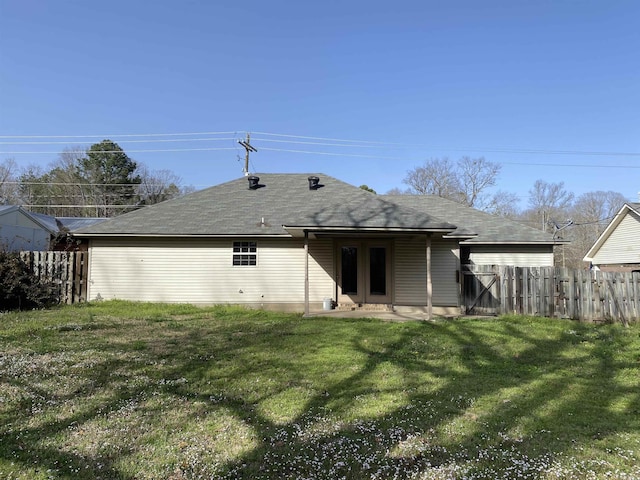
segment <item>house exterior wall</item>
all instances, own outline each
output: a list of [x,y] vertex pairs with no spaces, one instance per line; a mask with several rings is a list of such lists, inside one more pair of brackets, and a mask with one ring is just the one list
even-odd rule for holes
[[640,216],[631,211],[629,211],[609,236],[592,259],[593,265],[620,264],[640,264]]
[[8,251],[30,251],[47,250],[49,247],[49,241],[50,237],[49,233],[18,210],[16,210],[0,215],[0,249],[4,249]]
[[554,266],[553,245],[469,245],[469,260],[471,264],[478,265],[524,266],[533,267]]
[[[304,241],[296,239],[256,239],[257,247],[257,266],[232,266],[233,239],[93,239],[90,245],[89,300],[104,299],[117,299],[174,303],[213,304],[240,304],[298,310],[304,305]],[[393,288],[395,305],[424,307],[426,303],[426,240],[424,236],[397,238],[394,244]],[[456,276],[459,266],[458,242],[434,239],[432,243],[433,306],[459,307],[459,287]],[[320,309],[325,298],[335,298],[335,243],[330,239],[309,240],[309,295],[312,308]]]
[[[298,307],[304,300],[304,242],[300,240],[262,239],[243,239],[255,240],[257,244],[257,266],[232,266],[233,239],[96,239],[91,242],[88,299],[93,300],[98,298],[164,302],[173,303],[215,304],[222,303],[264,306],[276,304],[285,309],[289,305]],[[310,302],[321,304],[322,300],[334,296],[332,243],[329,239],[310,242],[309,272],[310,284]]]
[[[395,268],[394,272],[395,284],[395,299],[394,304],[405,306],[426,306],[426,236],[398,237],[395,243]],[[432,302],[434,306],[450,306],[457,307],[459,303],[459,285],[457,281],[456,273],[459,269],[459,250],[457,241],[434,238],[431,245],[432,277]]]

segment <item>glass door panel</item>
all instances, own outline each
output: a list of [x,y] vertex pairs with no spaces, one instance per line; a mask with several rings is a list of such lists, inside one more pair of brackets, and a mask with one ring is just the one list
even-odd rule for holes
[[369,295],[378,295],[383,296],[387,295],[386,251],[386,247],[370,247],[369,252]]
[[343,246],[341,249],[341,293],[344,295],[353,295],[357,296],[358,292],[358,248],[353,246]]
[[346,240],[338,244],[337,278],[338,302],[342,304],[350,304],[369,303],[378,304],[391,302],[391,253],[390,242],[375,240]]
[[390,246],[389,242],[370,241],[366,246],[366,268],[365,277],[366,283],[365,290],[365,303],[390,303],[392,298],[391,291],[391,269]]

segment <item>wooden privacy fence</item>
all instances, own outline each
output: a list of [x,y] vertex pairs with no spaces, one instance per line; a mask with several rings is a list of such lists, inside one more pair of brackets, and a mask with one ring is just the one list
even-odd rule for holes
[[86,301],[87,287],[88,261],[88,252],[25,251],[20,253],[21,259],[26,262],[37,277],[44,281],[49,281],[58,286],[60,302],[70,304]]
[[519,314],[566,318],[587,321],[617,321],[625,324],[640,320],[640,273],[591,271],[554,267],[475,266],[474,266],[469,266],[463,273],[463,304],[468,314]]

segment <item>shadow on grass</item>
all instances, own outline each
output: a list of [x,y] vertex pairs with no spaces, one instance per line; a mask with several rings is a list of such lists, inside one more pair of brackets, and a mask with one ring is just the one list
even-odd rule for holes
[[[515,476],[534,479],[560,457],[621,434],[635,434],[640,428],[640,393],[638,389],[638,353],[627,353],[626,337],[614,327],[599,327],[547,321],[536,327],[510,320],[391,324],[367,320],[355,321],[250,315],[246,319],[228,318],[218,311],[220,317],[176,324],[153,321],[154,329],[143,338],[131,337],[128,342],[103,340],[100,350],[114,356],[131,351],[144,360],[132,364],[128,357],[96,363],[80,387],[58,403],[76,396],[88,398],[86,407],[47,422],[34,422],[23,417],[30,405],[20,404],[2,414],[7,423],[0,431],[0,451],[4,461],[58,473],[52,478],[146,478],[143,464],[138,473],[125,473],[118,462],[136,452],[122,451],[116,456],[88,455],[80,451],[44,446],[42,439],[62,438],[66,431],[121,409],[123,402],[161,394],[191,405],[199,404],[198,418],[216,417],[223,409],[253,433],[250,445],[222,462],[216,470],[218,478],[403,478],[421,474],[426,478],[454,478],[464,475],[479,478]],[[165,472],[175,478],[196,478],[207,469],[166,459]],[[51,396],[24,378],[1,379],[44,399]],[[113,375],[122,369],[139,370],[145,381],[129,386]],[[145,415],[159,419],[168,414],[162,405],[146,408]],[[622,381],[621,372],[636,373],[636,380]],[[303,392],[294,401],[280,400],[292,392]],[[223,449],[214,439],[208,449]],[[157,368],[155,378],[148,365]],[[140,442],[150,439],[141,434]]]

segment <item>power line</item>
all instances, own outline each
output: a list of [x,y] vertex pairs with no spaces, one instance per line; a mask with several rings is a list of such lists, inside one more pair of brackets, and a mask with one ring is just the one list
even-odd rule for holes
[[226,135],[235,134],[238,132],[232,131],[225,131],[223,132],[199,132],[177,133],[161,133],[139,134],[112,134],[90,135],[0,135],[0,138],[6,139],[15,138],[105,138],[136,137],[152,137],[175,136],[185,136],[208,135]]
[[[323,152],[302,150],[284,149],[261,147],[261,150],[295,153],[345,157],[370,158],[378,159],[401,160],[405,160],[404,158],[388,156],[380,156],[364,154],[354,154],[330,152]],[[520,162],[498,162],[507,165],[532,166],[559,167],[595,168],[627,168],[640,169],[640,165],[609,165],[572,164]]]
[[615,219],[615,215],[610,217],[596,220],[596,221],[587,222],[579,223],[573,223],[572,226],[581,226],[585,225],[602,224],[608,224],[614,217]]
[[363,144],[353,143],[355,144],[341,143],[334,143],[312,142],[301,141],[291,140],[284,140],[255,138],[253,139],[262,142],[284,143],[293,144],[313,145],[324,146],[352,147],[355,148],[382,148],[382,145]]
[[161,183],[159,184],[135,183],[93,183],[71,182],[37,182],[7,181],[2,184],[19,185],[30,185],[49,186],[47,185],[56,186],[124,186],[161,186],[166,185]]
[[[513,153],[547,155],[617,156],[640,157],[640,152],[598,151],[511,147],[457,147],[437,146],[429,144],[419,143],[389,142],[365,140],[346,139],[330,137],[310,136],[288,134],[268,132],[251,132],[257,135],[292,139],[296,140],[280,140],[265,138],[253,138],[257,141],[356,148],[382,148],[386,146],[397,147],[425,148],[429,150],[466,152],[471,151],[493,153]],[[0,139],[46,139],[103,138],[107,137],[120,138],[193,136],[238,134],[238,131],[223,131],[219,132],[152,133],[146,134],[118,134],[82,135],[0,135]],[[131,142],[146,142],[187,141],[204,141],[204,139],[192,139],[164,140],[151,140],[127,141]],[[22,143],[12,142],[0,142],[0,144],[37,144],[26,142]],[[33,152],[0,152],[0,154],[10,154],[31,153]],[[43,142],[40,144],[63,144],[66,142]],[[210,139],[213,140],[236,140],[233,138]],[[295,152],[299,153],[308,153],[323,154],[323,152]],[[298,140],[317,140],[321,142],[307,142]],[[36,152],[40,153],[60,153],[58,152]],[[183,151],[193,151],[188,148]],[[327,142],[341,142],[339,143],[325,143]],[[147,150],[136,152],[147,152]]]
[[570,164],[548,163],[517,162],[499,162],[500,164],[507,165],[530,166],[558,167],[566,167],[589,168],[609,168],[632,169],[639,169],[640,165],[613,165],[609,164],[605,165],[579,164]]
[[[497,153],[520,153],[554,155],[575,155],[618,156],[640,156],[640,152],[618,152],[596,151],[572,150],[560,150],[529,148],[507,147],[455,147],[437,146],[420,143],[415,143],[409,144],[405,143],[372,141],[306,136],[261,132],[252,132],[258,135],[264,135],[299,139],[322,140],[340,142],[345,142],[359,144],[367,144],[381,146],[387,145],[391,146],[416,147],[425,147],[431,150],[466,151],[473,151]],[[292,141],[289,143],[305,143]],[[257,139],[265,141],[267,139]]]
[[342,142],[357,143],[367,144],[388,145],[407,145],[402,143],[394,143],[375,141],[344,139],[331,138],[321,137],[307,136],[293,135],[273,133],[263,132],[251,132],[258,135],[263,135],[272,136],[293,138],[302,139],[321,140]]
[[[238,150],[234,147],[212,147],[210,148],[194,148],[172,149],[154,149],[132,150],[128,150],[124,153],[140,153],[163,152],[181,152],[204,151]],[[10,155],[19,154],[58,154],[63,152],[55,151],[9,151],[7,152],[0,152],[0,154],[12,154]],[[99,153],[123,153],[119,150],[100,150]]]
[[[132,143],[155,143],[178,142],[187,142],[210,141],[220,141],[237,140],[233,137],[217,137],[213,138],[192,138],[170,139],[157,139],[135,140],[127,140],[116,142],[125,144]],[[0,141],[0,145],[60,145],[58,144],[67,145],[70,142],[64,141],[40,142],[8,142]]]
[[275,148],[261,147],[261,150],[295,153],[310,154],[331,156],[348,157],[369,158],[373,158],[395,160],[404,160],[399,157],[385,156],[381,156],[361,154],[347,154],[332,152],[328,152],[308,151],[304,150],[282,149]]

